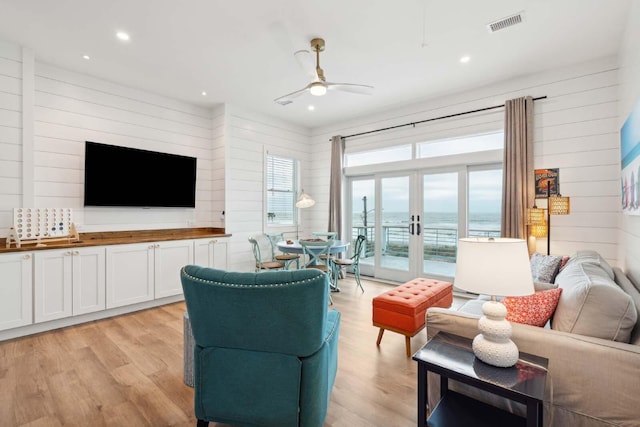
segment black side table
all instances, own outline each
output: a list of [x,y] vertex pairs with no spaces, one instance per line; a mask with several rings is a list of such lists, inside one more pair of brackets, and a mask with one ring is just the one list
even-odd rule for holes
[[[506,368],[494,367],[483,362],[476,358],[471,349],[471,340],[451,334],[440,332],[414,354],[413,359],[418,362],[418,427],[469,426],[480,427],[513,426],[543,427],[543,402],[548,363],[547,359],[521,352],[519,360],[514,367]],[[448,378],[527,405],[526,418],[516,415],[448,389]],[[427,420],[428,395],[427,390],[427,371],[439,374],[441,379],[440,388],[441,398]]]

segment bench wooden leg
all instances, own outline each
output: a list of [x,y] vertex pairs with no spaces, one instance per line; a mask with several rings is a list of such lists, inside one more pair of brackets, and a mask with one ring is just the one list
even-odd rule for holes
[[376,343],[377,346],[379,346],[381,342],[384,331],[384,328],[380,328],[378,336]]
[[407,334],[405,337],[406,355],[408,357],[412,356],[411,355],[411,345],[410,338]]

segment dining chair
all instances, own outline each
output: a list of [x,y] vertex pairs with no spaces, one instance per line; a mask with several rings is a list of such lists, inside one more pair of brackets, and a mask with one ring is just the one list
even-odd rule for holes
[[357,284],[364,293],[364,289],[360,280],[360,276],[359,263],[361,254],[366,242],[366,236],[362,235],[358,235],[355,242],[352,257],[343,259],[339,258],[332,258],[333,268],[333,273],[336,283],[339,276],[339,270],[343,267],[351,267],[355,279]]
[[[301,240],[299,241],[306,259],[307,260],[303,260],[304,268],[312,268],[320,270],[328,275],[330,288],[335,289],[332,261],[330,257],[330,252],[333,245],[333,240],[323,241],[311,241]],[[333,302],[330,295],[330,302],[333,303]]]
[[299,263],[300,255],[296,254],[292,254],[286,253],[279,251],[277,247],[277,243],[284,240],[284,233],[280,232],[278,233],[265,233],[271,245],[272,261],[279,262],[283,262],[285,265],[285,269],[290,269],[290,265],[295,261],[296,269],[300,269]]
[[254,256],[255,262],[255,272],[265,271],[272,270],[280,270],[285,269],[285,263],[278,261],[274,261],[264,260],[261,252],[260,244],[257,239],[253,237],[249,237],[248,239],[252,246],[252,251]]
[[315,231],[317,232],[312,232],[312,236],[316,238],[324,238],[328,240],[333,240],[337,239],[337,232],[325,232]]

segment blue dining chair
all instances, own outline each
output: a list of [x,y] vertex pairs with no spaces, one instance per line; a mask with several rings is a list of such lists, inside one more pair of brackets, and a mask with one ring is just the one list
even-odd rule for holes
[[[299,241],[306,259],[302,262],[304,263],[303,267],[307,269],[311,268],[320,270],[328,276],[330,288],[335,288],[332,261],[330,257],[330,252],[333,245],[333,240],[323,241],[313,241],[301,240]],[[333,301],[330,296],[330,302],[332,305]]]
[[277,243],[284,240],[284,233],[279,232],[277,233],[265,233],[269,240],[271,247],[272,261],[279,262],[283,262],[285,265],[285,269],[289,270],[291,265],[294,261],[298,270],[300,268],[299,264],[300,256],[297,254],[292,254],[280,252],[277,247]]
[[336,258],[332,259],[334,270],[334,275],[336,283],[339,275],[339,270],[344,267],[349,267],[351,268],[358,287],[364,292],[364,289],[361,283],[359,265],[360,257],[366,242],[366,236],[362,235],[358,235],[355,242],[353,252],[350,258]]

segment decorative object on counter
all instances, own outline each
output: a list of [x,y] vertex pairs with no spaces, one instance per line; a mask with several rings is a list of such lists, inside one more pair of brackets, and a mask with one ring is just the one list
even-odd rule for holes
[[10,229],[9,234],[6,240],[6,247],[10,248],[13,242],[16,248],[20,248],[22,244],[36,243],[36,246],[46,246],[46,243],[57,241],[70,243],[79,240],[79,235],[72,221],[73,213],[72,208],[14,208],[13,213],[13,225]]
[[[477,321],[480,332],[473,340],[473,350],[476,357],[488,364],[500,367],[509,367],[514,365],[519,357],[519,351],[515,343],[510,339],[512,330],[511,324],[505,319],[507,312],[505,305],[497,301],[496,296],[522,296],[534,294],[534,288],[526,241],[521,239],[503,238],[464,238],[459,240],[454,286],[473,293],[491,295],[491,300],[483,304],[482,310],[484,315]],[[500,263],[501,269],[500,274],[495,274],[495,270],[488,267]]]

